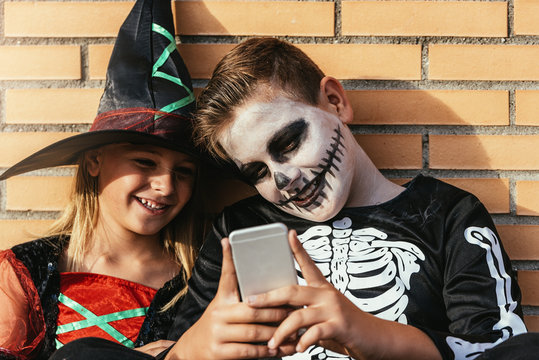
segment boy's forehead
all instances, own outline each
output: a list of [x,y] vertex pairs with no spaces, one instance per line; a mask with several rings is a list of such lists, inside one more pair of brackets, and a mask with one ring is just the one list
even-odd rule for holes
[[218,141],[228,155],[236,162],[243,162],[247,161],[252,157],[256,157],[267,150],[268,143],[272,136],[288,123],[286,114],[289,113],[290,106],[290,100],[286,99],[279,99],[279,101],[270,101],[259,99],[251,99],[250,101],[237,108],[233,114],[230,122],[220,133],[218,137]]
[[[272,134],[287,126],[291,122],[307,110],[308,106],[294,101],[285,97],[280,96],[271,100],[261,99],[253,99],[239,107],[235,111],[229,124],[222,133],[220,137],[221,145],[232,144],[241,139],[245,140],[245,136],[255,137],[259,140],[270,138]],[[305,109],[301,108],[305,105]]]
[[290,121],[300,113],[308,111],[309,106],[283,96],[280,96],[270,99],[259,98],[253,99],[237,108],[233,115],[233,118],[230,127],[243,128],[252,128],[252,130],[260,129],[277,128]]

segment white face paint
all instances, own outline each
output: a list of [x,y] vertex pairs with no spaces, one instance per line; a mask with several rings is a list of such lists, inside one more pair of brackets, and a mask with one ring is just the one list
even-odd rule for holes
[[252,100],[239,108],[235,113],[233,122],[220,136],[219,141],[227,153],[238,166],[243,174],[256,188],[263,197],[288,213],[313,221],[324,221],[336,215],[346,203],[350,195],[352,180],[354,175],[353,150],[357,144],[349,131],[337,115],[318,107],[291,100],[282,96],[267,100]]

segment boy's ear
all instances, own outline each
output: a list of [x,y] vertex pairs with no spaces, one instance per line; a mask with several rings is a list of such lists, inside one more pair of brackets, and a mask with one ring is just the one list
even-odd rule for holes
[[350,123],[353,119],[353,110],[342,84],[336,79],[326,75],[320,82],[320,100],[322,105],[328,107],[330,111],[334,111],[343,123]]
[[100,149],[93,149],[85,152],[85,159],[87,164],[87,168],[89,175],[93,177],[97,177],[98,176],[100,171],[101,157],[101,153]]

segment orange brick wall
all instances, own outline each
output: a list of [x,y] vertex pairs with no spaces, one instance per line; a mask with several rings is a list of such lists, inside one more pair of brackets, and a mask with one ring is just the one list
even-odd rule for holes
[[[241,40],[254,36],[277,36],[297,44],[313,58],[326,73],[342,80],[353,104],[356,117],[352,127],[357,139],[387,176],[400,183],[420,172],[440,178],[475,193],[492,213],[523,289],[526,320],[531,330],[539,329],[539,0],[449,1],[349,1],[274,1],[246,0],[242,1],[178,1],[174,3],[179,47],[198,88],[204,86],[215,64],[224,53]],[[117,30],[132,6],[132,1],[0,1],[0,171],[5,169],[38,148],[76,132],[86,131],[93,119],[104,83],[105,71]],[[43,231],[65,204],[72,168],[42,170],[0,183],[0,248],[6,248]],[[221,199],[225,202],[244,196],[246,189],[231,196],[229,192]]]

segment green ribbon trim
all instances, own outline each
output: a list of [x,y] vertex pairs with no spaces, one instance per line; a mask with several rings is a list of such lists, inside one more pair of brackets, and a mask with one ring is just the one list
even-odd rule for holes
[[191,94],[190,96],[184,98],[170,104],[166,106],[159,110],[161,111],[169,113],[185,106],[194,101],[194,95]]
[[177,50],[175,39],[167,30],[158,24],[152,22],[152,31],[156,32],[166,37],[171,43],[166,47],[153,66],[152,71],[152,77],[157,77],[165,79],[178,85],[185,89],[188,94],[187,96],[160,109],[160,111],[169,113],[195,101],[195,97],[191,90],[182,82],[180,78],[159,71],[159,69],[167,60],[173,52]]
[[164,36],[168,39],[173,43],[175,43],[175,39],[170,32],[160,25],[155,23],[152,23],[152,31],[156,32]]
[[[93,326],[97,326],[107,333],[117,341],[127,347],[134,348],[134,343],[118,331],[108,324],[109,322],[131,318],[146,315],[148,307],[128,310],[113,313],[100,316],[98,316],[75,301],[60,293],[58,300],[62,303],[86,318],[86,319],[67,324],[61,325],[57,327],[56,335],[87,328]],[[59,345],[57,341],[57,349]]]

